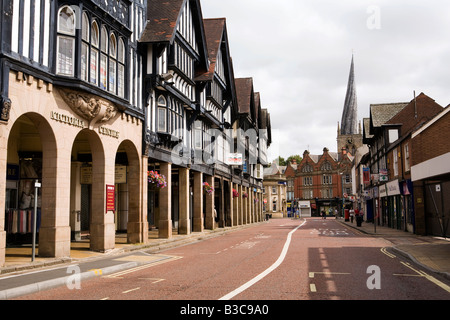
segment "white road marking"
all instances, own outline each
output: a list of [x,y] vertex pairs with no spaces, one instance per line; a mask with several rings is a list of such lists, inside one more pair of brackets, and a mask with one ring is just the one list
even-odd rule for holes
[[140,290],[140,287],[139,287],[125,291],[121,292],[124,294],[134,291]]
[[238,288],[219,299],[220,300],[229,300],[252,286],[261,280],[273,271],[279,267],[284,260],[286,256],[291,240],[292,234],[305,224],[306,220],[298,226],[288,234],[287,238],[281,253],[279,257],[275,263],[267,269],[249,281]]

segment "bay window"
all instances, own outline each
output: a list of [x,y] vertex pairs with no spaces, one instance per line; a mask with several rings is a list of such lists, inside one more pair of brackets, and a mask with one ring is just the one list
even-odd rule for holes
[[[57,23],[57,34],[56,73],[63,76],[74,77],[99,87],[104,90],[123,98],[125,97],[126,85],[126,66],[127,62],[126,51],[126,38],[121,34],[119,30],[114,30],[108,23],[108,21],[101,20],[87,11],[83,11],[80,15],[76,14],[70,5],[64,5],[58,10]],[[77,37],[76,29],[76,25],[81,25],[81,32]],[[76,21],[77,16],[81,19],[81,23]],[[75,68],[77,64],[79,69]]]

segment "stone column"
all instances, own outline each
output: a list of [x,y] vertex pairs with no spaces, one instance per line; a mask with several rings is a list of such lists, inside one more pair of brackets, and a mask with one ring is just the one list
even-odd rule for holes
[[240,209],[242,217],[242,222],[243,224],[247,224],[247,210],[245,204],[245,200],[242,195],[245,190],[245,187],[241,185],[239,189],[240,207]]
[[142,165],[138,157],[134,156],[128,155],[128,177],[127,181],[128,193],[128,212],[127,235],[128,243],[144,243],[148,242],[148,232],[147,209],[147,188],[148,180],[147,176],[148,164],[148,157],[143,157]]
[[219,211],[219,227],[221,228],[225,227],[226,223],[225,212],[226,208],[225,207],[225,200],[227,195],[225,195],[224,186],[224,182],[223,178],[220,178],[220,192],[219,196],[220,200],[220,207],[215,208]]
[[2,199],[0,202],[0,267],[5,264],[6,244],[6,240],[5,221],[5,202],[4,200],[6,196],[6,182],[7,162],[7,147],[8,143],[7,134],[4,126],[0,126],[0,170],[3,174],[0,175],[0,199]]
[[159,190],[159,238],[172,239],[172,234],[171,203],[172,199],[171,192],[171,175],[172,163],[165,163],[161,162],[160,167],[160,173],[166,177],[167,187]]
[[[215,223],[215,216],[214,209],[215,205],[214,200],[216,190],[211,194],[206,194],[206,204],[205,212],[206,210],[205,219],[205,228],[209,230],[213,230],[216,228]],[[206,181],[210,186],[214,187],[214,176],[206,176]]]
[[204,227],[203,220],[203,174],[200,172],[194,172],[194,182],[193,191],[194,195],[193,212],[193,232],[202,232]]
[[96,160],[94,159],[101,156],[95,153],[100,152],[95,148],[93,148],[93,165],[91,199],[92,199],[90,233],[90,247],[92,251],[105,252],[114,249],[115,245],[115,225],[114,220],[115,216],[115,212],[111,211],[106,211],[106,203],[107,185],[114,185],[114,179],[115,165],[114,160],[104,164],[100,163],[100,159]]
[[238,185],[238,191],[240,195],[238,198],[236,198],[238,201],[238,215],[239,221],[238,223],[239,225],[243,225],[244,223],[244,214],[243,207],[242,190],[242,185]]
[[[236,198],[233,198],[233,213],[232,226],[234,226],[238,225],[239,218],[238,216],[239,208],[240,196]],[[235,189],[239,192],[239,190],[240,186],[237,184],[233,184]]]
[[251,187],[248,187],[248,191],[247,192],[248,196],[247,200],[248,212],[248,218],[249,224],[253,223],[253,218],[252,216],[253,212],[252,208],[251,193]]
[[190,203],[189,202],[190,197],[189,192],[189,168],[180,168],[179,171],[179,228],[178,230],[179,234],[190,234],[191,230],[191,224],[189,214]]
[[[40,191],[42,195],[41,206],[41,225],[39,231],[39,244],[38,253],[40,257],[65,257],[70,256],[70,155],[63,152],[56,153],[56,146],[48,142],[42,135],[43,152],[42,183],[42,187]],[[113,233],[114,237],[114,222],[112,219]],[[114,247],[114,238],[113,239],[112,248]],[[103,206],[103,216],[105,213]],[[104,193],[101,198],[104,199]]]
[[229,186],[229,192],[227,196],[229,197],[229,214],[228,219],[229,219],[226,224],[226,225],[231,226],[233,225],[233,199],[233,185],[232,181],[230,181]]

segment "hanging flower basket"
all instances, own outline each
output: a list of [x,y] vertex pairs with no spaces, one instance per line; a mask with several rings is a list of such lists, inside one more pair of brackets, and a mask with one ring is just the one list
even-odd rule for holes
[[232,190],[233,194],[233,198],[235,198],[239,197],[239,194],[236,189],[234,189]]
[[163,189],[163,188],[167,187],[167,183],[166,178],[164,175],[162,175],[155,171],[149,171],[148,174],[148,182],[155,188]]
[[203,183],[204,191],[209,195],[210,195],[214,192],[214,188],[211,186],[206,182]]
[[247,192],[243,192],[243,198],[248,198],[248,193]]

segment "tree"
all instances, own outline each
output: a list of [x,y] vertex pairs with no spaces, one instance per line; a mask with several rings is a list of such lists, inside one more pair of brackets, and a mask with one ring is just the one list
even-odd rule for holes
[[283,157],[279,156],[275,159],[273,159],[275,160],[271,162],[277,162],[279,166],[284,166],[286,165],[286,161]]
[[291,162],[292,164],[292,160],[295,160],[298,165],[302,160],[302,157],[299,155],[291,155],[293,156],[289,156],[286,161],[286,166],[287,164],[287,163]]

